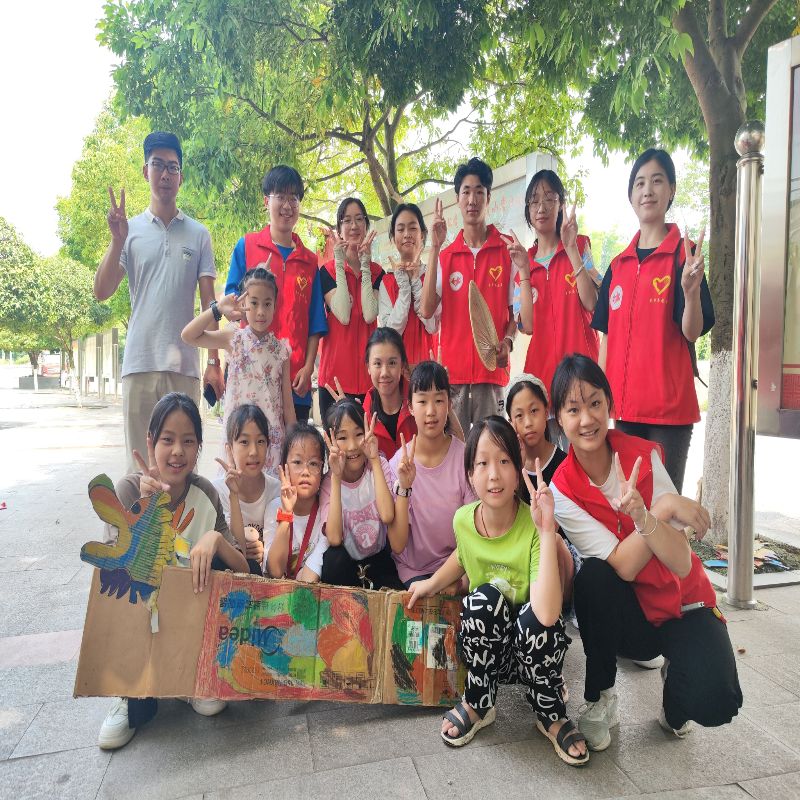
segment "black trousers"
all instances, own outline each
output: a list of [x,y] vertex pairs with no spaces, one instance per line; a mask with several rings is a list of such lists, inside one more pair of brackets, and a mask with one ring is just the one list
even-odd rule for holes
[[384,588],[401,590],[405,588],[398,575],[396,566],[387,542],[386,547],[377,553],[362,560],[354,560],[343,545],[329,548],[324,552],[321,582],[341,586],[349,586],[376,590]]
[[[323,387],[319,387],[318,391],[320,415],[321,426],[327,431],[328,427],[326,420],[328,411],[335,401],[332,395]],[[356,394],[346,393],[347,397],[354,399],[363,404],[365,394]]]
[[585,699],[591,702],[599,699],[601,691],[612,687],[615,683],[617,655],[646,661],[662,654],[668,661],[663,692],[663,705],[667,722],[677,730],[689,719],[709,728],[725,724],[738,714],[742,701],[735,660],[726,625],[709,607],[688,612],[682,618],[670,620],[657,627],[647,621],[631,584],[621,579],[606,561],[591,558],[584,561],[574,581],[574,604],[586,657]]
[[694,425],[656,425],[618,420],[614,422],[616,428],[628,434],[661,444],[664,451],[665,467],[679,495],[682,491],[686,464]]
[[297,422],[301,422],[299,421],[307,422],[309,418],[311,410],[311,406],[302,404],[294,403],[294,408]]

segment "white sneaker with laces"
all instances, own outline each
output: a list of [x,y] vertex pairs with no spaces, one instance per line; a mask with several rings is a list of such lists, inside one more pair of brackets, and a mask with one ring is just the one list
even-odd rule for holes
[[612,688],[602,691],[600,699],[594,702],[588,702],[581,707],[578,723],[579,729],[584,736],[589,748],[594,751],[603,751],[611,744],[610,728],[619,724],[618,699],[616,694]]
[[659,655],[652,659],[648,660],[640,660],[632,659],[632,662],[637,666],[643,669],[652,670],[661,668],[665,662],[663,655]]
[[119,749],[128,743],[134,736],[136,729],[129,726],[128,709],[128,702],[126,698],[116,698],[113,703],[101,727],[98,737],[98,744],[101,749],[108,750]]
[[692,722],[690,721],[685,722],[679,729],[675,729],[670,726],[666,719],[664,710],[662,706],[659,716],[658,721],[662,729],[673,734],[678,738],[683,739],[692,731]]
[[205,716],[214,716],[222,712],[227,706],[227,701],[215,699],[209,699],[189,698],[188,701],[196,713]]

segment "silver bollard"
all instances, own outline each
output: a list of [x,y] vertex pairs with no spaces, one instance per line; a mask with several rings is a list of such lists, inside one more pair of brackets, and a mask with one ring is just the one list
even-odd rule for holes
[[756,604],[753,595],[754,518],[754,455],[757,381],[753,373],[757,363],[756,338],[758,329],[757,310],[757,290],[761,211],[761,179],[763,171],[764,125],[758,121],[747,121],[738,129],[734,144],[741,157],[737,163],[736,229],[734,283],[733,362],[729,502],[729,552],[726,601],[732,605],[741,608],[754,608]]

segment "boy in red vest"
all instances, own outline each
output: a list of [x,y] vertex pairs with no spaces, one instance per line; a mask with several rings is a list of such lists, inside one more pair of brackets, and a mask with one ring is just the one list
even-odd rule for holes
[[327,334],[328,329],[318,271],[317,255],[305,247],[294,229],[299,217],[299,209],[304,193],[303,181],[296,169],[280,164],[269,171],[263,181],[264,204],[270,219],[269,225],[260,231],[247,234],[238,241],[233,251],[225,290],[225,294],[236,294],[245,272],[265,263],[271,256],[270,269],[277,281],[279,302],[276,314],[270,329],[279,339],[287,339],[290,347],[290,374],[296,418],[307,422],[311,407],[311,381],[320,337]]
[[[443,364],[447,366],[453,392],[453,407],[466,434],[472,423],[492,414],[503,414],[502,390],[509,380],[508,363],[516,329],[512,313],[514,270],[507,246],[494,226],[487,224],[486,219],[493,179],[492,169],[477,157],[458,167],[453,181],[464,226],[449,246],[442,249],[447,233],[441,200],[437,200],[431,231],[432,239],[427,274],[436,273],[437,279],[424,282],[420,314],[424,318],[432,317],[441,301],[441,319],[440,340]],[[473,342],[468,307],[468,288],[471,280],[475,281],[490,310],[500,342],[497,357],[497,370],[489,371],[482,363]]]

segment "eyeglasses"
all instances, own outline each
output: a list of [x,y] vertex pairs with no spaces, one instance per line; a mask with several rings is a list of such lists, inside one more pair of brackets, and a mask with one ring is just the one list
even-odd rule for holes
[[366,223],[366,218],[362,215],[357,215],[353,217],[344,217],[341,222],[341,225],[349,225],[353,224],[360,225]]
[[170,175],[178,175],[181,171],[181,166],[176,162],[171,162],[167,163],[155,158],[150,160],[149,164],[150,168],[158,172],[162,173],[166,170]]
[[293,472],[300,473],[306,468],[310,474],[315,475],[321,474],[323,466],[322,462],[315,460],[305,462],[298,459],[288,461],[288,465]]
[[528,203],[529,208],[536,208],[540,206],[544,206],[547,209],[554,207],[558,200],[558,195],[544,195],[541,199],[532,198]]
[[300,197],[296,194],[289,194],[278,193],[274,194],[270,194],[269,197],[276,202],[279,206],[288,205],[291,207],[298,207],[300,203]]

